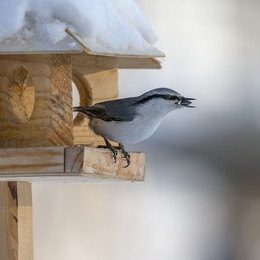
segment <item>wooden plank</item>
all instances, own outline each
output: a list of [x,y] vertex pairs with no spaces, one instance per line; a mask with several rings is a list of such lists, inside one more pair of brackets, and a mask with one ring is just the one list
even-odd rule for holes
[[27,183],[15,182],[4,182],[0,184],[0,254],[0,259],[7,260],[33,260],[33,224],[32,201],[32,197],[31,184]]
[[106,179],[112,181],[116,180],[131,181],[144,181],[145,171],[145,157],[144,153],[130,153],[131,157],[131,163],[129,167],[123,168],[126,164],[126,162],[122,157],[121,153],[118,154],[118,160],[115,164],[110,151],[106,149],[100,149],[82,146],[75,146],[71,147],[42,147],[20,148],[4,148],[0,149],[0,182],[9,181],[16,181],[37,182],[41,181],[50,182],[79,182],[98,181],[102,179]]
[[15,173],[17,174],[26,173],[32,175],[35,173],[45,173],[60,172],[64,172],[64,147],[30,147],[26,148],[0,148],[0,176],[2,175]]
[[141,153],[130,153],[131,159],[131,164],[126,168],[122,168],[126,165],[126,161],[122,158],[122,154],[120,151],[117,157],[117,161],[115,164],[110,151],[106,149],[102,149],[92,148],[84,146],[76,146],[72,147],[65,147],[65,173],[79,173],[83,177],[103,178],[128,180],[143,181],[145,176],[145,154],[140,152]]
[[163,59],[149,58],[126,58],[122,57],[117,59],[117,67],[120,69],[161,69],[162,65],[161,66],[162,60]]

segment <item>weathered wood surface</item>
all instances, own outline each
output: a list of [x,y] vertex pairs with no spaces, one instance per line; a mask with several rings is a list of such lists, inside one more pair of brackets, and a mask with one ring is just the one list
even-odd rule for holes
[[105,149],[100,149],[83,146],[75,146],[71,147],[45,147],[39,148],[35,147],[29,148],[4,148],[0,149],[0,182],[7,181],[46,182],[79,182],[98,181],[104,179],[112,181],[116,180],[131,181],[144,181],[145,173],[145,157],[144,153],[130,153],[131,157],[131,163],[129,167],[123,168],[126,164],[126,162],[122,157],[121,151],[119,152],[117,162],[115,163],[109,150]]
[[122,158],[122,154],[123,153],[119,152],[117,158],[117,162],[115,163],[110,150],[102,149],[92,148],[84,146],[76,146],[72,147],[65,147],[65,173],[77,173],[83,177],[117,179],[139,181],[143,181],[145,176],[145,157],[144,153],[130,153],[131,159],[131,164],[126,168],[122,168],[126,165],[126,161]]
[[72,89],[71,85],[72,77],[71,57],[69,54],[65,55],[11,55],[1,56],[0,69],[0,147],[17,147],[40,146],[68,145],[72,145],[73,141]]
[[31,184],[27,183],[17,182],[4,182],[0,184],[0,252],[0,260],[33,260],[33,222],[32,201]]
[[0,175],[11,174],[17,174],[24,173],[32,175],[38,173],[51,173],[64,172],[64,147],[30,147],[26,148],[0,148]]

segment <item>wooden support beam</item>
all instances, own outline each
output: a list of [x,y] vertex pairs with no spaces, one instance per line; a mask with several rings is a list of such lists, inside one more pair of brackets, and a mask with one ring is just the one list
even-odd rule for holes
[[27,183],[17,182],[4,182],[0,184],[0,260],[33,260],[33,226],[32,199],[31,184]]

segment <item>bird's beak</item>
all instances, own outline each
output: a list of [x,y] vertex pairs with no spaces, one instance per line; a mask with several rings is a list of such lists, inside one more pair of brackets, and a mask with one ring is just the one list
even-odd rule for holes
[[188,98],[182,97],[182,99],[180,105],[183,106],[191,108],[195,108],[195,106],[190,106],[191,102],[192,104],[191,100],[197,100],[193,98]]

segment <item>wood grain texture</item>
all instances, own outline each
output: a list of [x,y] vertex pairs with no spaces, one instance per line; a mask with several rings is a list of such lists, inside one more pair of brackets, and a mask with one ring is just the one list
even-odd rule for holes
[[0,176],[2,175],[16,173],[14,174],[25,173],[30,174],[39,173],[64,172],[64,147],[30,147],[26,148],[0,148]]
[[71,82],[72,76],[70,55],[7,55],[1,57],[0,68],[0,147],[17,147],[40,146],[71,145],[73,141],[72,101],[72,91]]
[[65,147],[65,173],[79,173],[83,177],[103,178],[112,179],[130,180],[137,181],[143,181],[145,176],[145,153],[130,153],[131,157],[131,162],[128,168],[122,168],[126,165],[126,161],[122,157],[121,151],[117,157],[117,161],[115,164],[110,151],[105,149],[100,149],[83,146],[76,146],[72,147]]
[[[49,74],[50,68],[47,56],[40,56],[34,57],[34,55],[30,55],[30,58],[19,55],[9,55],[1,57],[0,68],[0,143],[0,147],[21,147],[25,146],[50,145],[49,136],[49,124],[50,112],[48,108],[49,92],[48,86],[49,84]],[[33,110],[29,122],[15,122],[9,114],[16,112],[12,108],[8,93],[12,92],[10,77],[15,76],[16,68],[20,68],[19,67],[28,72],[28,79],[31,79],[34,89],[35,98]],[[17,76],[15,80],[19,82],[19,78]]]
[[33,224],[32,203],[32,199],[31,184],[27,183],[15,182],[4,182],[0,184],[0,254],[0,259],[7,260],[33,260]]
[[50,92],[51,96],[50,100],[51,118],[51,130],[52,136],[51,138],[53,145],[73,145],[73,128],[72,105],[72,77],[71,56],[68,54],[57,54],[55,55],[50,55],[50,62],[51,66],[50,75]]

